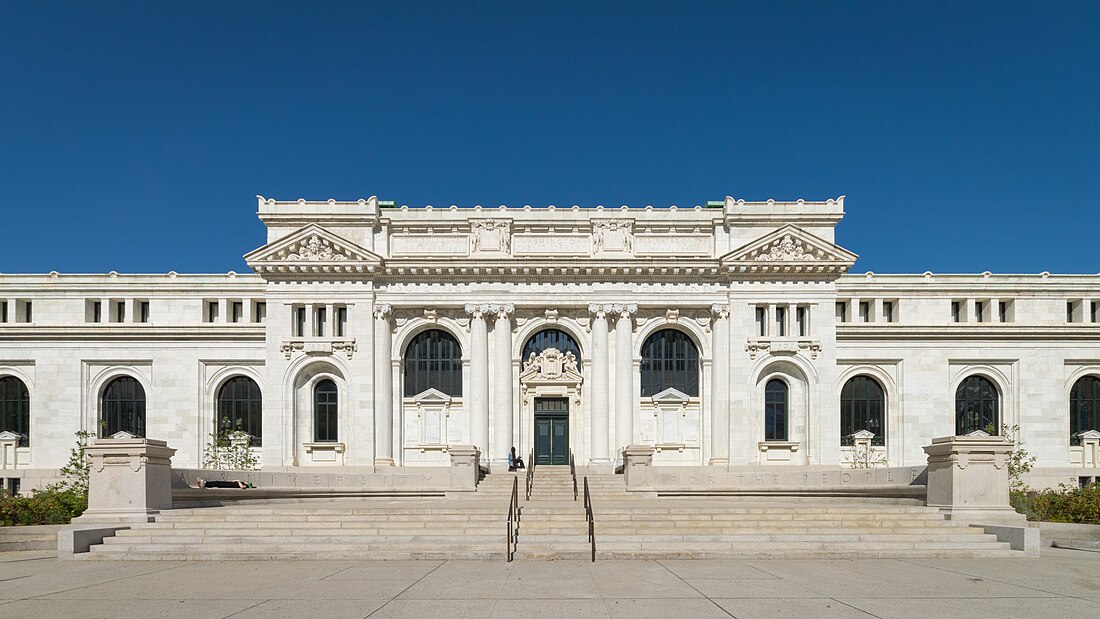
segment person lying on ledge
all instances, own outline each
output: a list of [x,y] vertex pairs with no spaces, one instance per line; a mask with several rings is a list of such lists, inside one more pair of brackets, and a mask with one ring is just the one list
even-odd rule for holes
[[229,488],[238,489],[255,488],[252,484],[238,480],[225,481],[217,480],[206,480],[198,479],[198,486],[201,488]]

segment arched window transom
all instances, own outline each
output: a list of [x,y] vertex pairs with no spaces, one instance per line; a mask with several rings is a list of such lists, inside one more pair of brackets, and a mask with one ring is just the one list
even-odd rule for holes
[[572,352],[576,358],[580,360],[580,350],[575,340],[567,333],[559,329],[546,329],[536,333],[529,338],[523,347],[521,359],[525,360],[529,358],[531,354],[538,355],[544,350],[554,348],[564,353]]
[[134,377],[120,376],[109,383],[102,392],[100,412],[101,437],[109,437],[119,432],[127,432],[138,437],[144,437],[146,432],[146,395],[143,387]]
[[418,334],[406,348],[403,359],[404,383],[404,396],[409,397],[415,396],[429,389],[434,389],[453,397],[462,397],[462,366],[461,349],[456,339],[444,330],[434,329]]
[[216,425],[219,429],[245,432],[253,437],[251,444],[256,447],[262,445],[262,395],[259,387],[254,380],[246,376],[236,376],[224,382],[218,392]]
[[1100,379],[1095,376],[1086,376],[1077,380],[1071,389],[1070,402],[1070,423],[1071,445],[1080,445],[1080,439],[1076,434],[1090,430],[1100,431]]
[[663,329],[649,336],[643,344],[641,351],[641,397],[649,397],[673,387],[691,397],[699,397],[699,352],[693,341],[683,332],[673,329]]
[[21,435],[19,442],[19,447],[29,447],[29,393],[25,384],[18,378],[14,376],[5,376],[0,379],[0,432],[9,431]]
[[788,423],[789,387],[785,382],[779,379],[772,379],[767,382],[765,389],[765,441],[788,441]]
[[841,445],[852,445],[851,434],[864,430],[873,433],[872,445],[879,446],[885,445],[885,421],[886,399],[884,390],[877,380],[869,376],[859,375],[848,380],[843,387],[841,397]]
[[313,391],[314,425],[314,442],[336,442],[338,438],[338,389],[334,381],[330,379],[324,379],[317,382]]
[[996,388],[990,380],[982,376],[973,375],[964,379],[957,389],[955,398],[956,410],[956,435],[961,436],[980,430],[993,435],[999,435],[999,394]]

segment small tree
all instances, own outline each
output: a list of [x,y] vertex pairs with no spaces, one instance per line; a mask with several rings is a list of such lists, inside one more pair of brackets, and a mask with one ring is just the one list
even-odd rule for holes
[[257,470],[258,462],[250,447],[250,435],[240,430],[240,419],[235,430],[228,417],[223,417],[216,432],[210,434],[210,440],[204,448],[203,463],[203,468],[221,470]]
[[46,491],[68,492],[86,497],[88,493],[90,464],[86,453],[86,448],[94,433],[82,430],[75,433],[77,443],[71,448],[68,462],[59,470],[63,480],[48,485]]
[[1023,440],[1018,438],[1019,430],[1019,425],[1001,425],[1001,437],[1013,443],[1014,447],[1009,454],[1007,463],[1010,482],[1010,492],[1025,492],[1028,488],[1023,479],[1024,475],[1030,472],[1036,460],[1036,456],[1031,456],[1027,450],[1023,448]]

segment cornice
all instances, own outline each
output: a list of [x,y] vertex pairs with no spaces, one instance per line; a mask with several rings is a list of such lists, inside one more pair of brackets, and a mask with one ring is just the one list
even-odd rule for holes
[[266,338],[266,325],[239,324],[192,326],[156,326],[147,324],[75,325],[47,325],[11,323],[0,326],[0,341],[141,341],[218,341],[227,343],[238,342],[264,342]]
[[836,325],[837,343],[873,341],[887,341],[894,345],[902,345],[909,342],[944,341],[1045,341],[1049,342],[1070,341],[1087,341],[1100,342],[1100,324],[1048,325],[1024,325],[1013,323],[974,323],[943,325],[902,325],[893,323],[859,324],[840,323]]

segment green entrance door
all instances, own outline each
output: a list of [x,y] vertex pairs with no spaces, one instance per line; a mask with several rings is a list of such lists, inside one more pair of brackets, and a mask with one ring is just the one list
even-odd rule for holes
[[569,445],[568,398],[536,398],[534,410],[535,444],[535,464],[540,465],[564,465],[568,464]]

